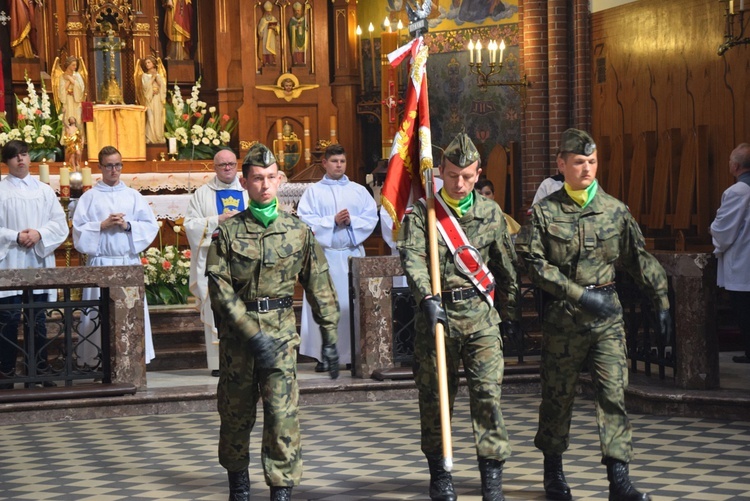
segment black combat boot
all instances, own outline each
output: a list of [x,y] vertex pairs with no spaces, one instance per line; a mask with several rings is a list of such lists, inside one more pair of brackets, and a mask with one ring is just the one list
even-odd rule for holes
[[571,491],[566,481],[563,470],[562,455],[544,454],[544,488],[547,499],[563,501],[568,501],[572,499]]
[[453,486],[451,473],[444,469],[442,458],[436,458],[432,459],[427,457],[430,474],[429,496],[432,501],[456,501],[457,499]]
[[651,501],[651,497],[647,494],[640,493],[632,484],[629,478],[629,469],[628,464],[613,458],[605,458],[604,462],[607,468],[607,475],[609,483],[609,501]]
[[482,501],[506,501],[502,492],[502,473],[504,461],[489,459],[479,459],[479,465],[482,487]]
[[271,492],[270,501],[291,501],[292,487],[288,487],[272,486],[271,488]]
[[250,501],[250,484],[248,470],[246,469],[239,472],[228,472],[229,485],[230,489],[229,497],[229,501]]

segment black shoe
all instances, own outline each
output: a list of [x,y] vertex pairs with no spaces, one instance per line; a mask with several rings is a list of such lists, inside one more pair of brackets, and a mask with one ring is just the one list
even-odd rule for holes
[[607,475],[609,482],[609,501],[651,501],[650,495],[639,492],[632,484],[629,478],[629,468],[627,463],[611,458],[605,458],[604,463],[607,467]]
[[220,376],[220,372],[217,368],[217,370],[212,370],[211,372],[211,376],[214,377],[218,377]]
[[228,477],[230,490],[229,495],[229,501],[250,501],[250,489],[249,474],[247,470],[237,472],[228,472]]
[[318,362],[315,367],[313,371],[320,373],[329,371],[328,365],[326,363],[322,362]]
[[732,358],[733,362],[738,363],[750,363],[750,357],[744,355],[742,356],[735,356]]
[[482,501],[506,501],[502,492],[502,473],[504,461],[492,459],[479,459],[479,465],[482,487]]
[[571,492],[564,475],[561,455],[544,454],[544,488],[547,499],[563,501],[568,501],[572,499]]
[[453,486],[451,473],[444,469],[442,458],[427,458],[430,474],[429,496],[432,501],[456,501],[457,497]]
[[287,487],[271,486],[271,495],[270,497],[271,501],[291,501],[291,497],[292,487]]

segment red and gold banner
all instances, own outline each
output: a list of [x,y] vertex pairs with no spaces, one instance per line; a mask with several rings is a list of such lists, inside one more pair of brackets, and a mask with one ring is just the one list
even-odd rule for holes
[[393,231],[395,240],[399,231],[404,213],[411,200],[424,196],[424,189],[421,172],[433,168],[427,84],[426,64],[428,56],[428,49],[424,44],[423,37],[418,37],[387,56],[394,67],[400,64],[407,56],[411,55],[411,66],[405,101],[404,118],[395,136],[390,156],[387,174],[381,193],[381,202],[394,222]]

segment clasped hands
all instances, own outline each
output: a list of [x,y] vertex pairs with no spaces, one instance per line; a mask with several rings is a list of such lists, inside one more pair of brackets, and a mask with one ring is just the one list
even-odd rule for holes
[[123,213],[115,213],[109,215],[106,219],[101,222],[101,229],[103,230],[119,226],[126,231],[128,223],[124,218],[125,214]]
[[336,214],[334,219],[336,226],[347,226],[351,224],[351,218],[348,209],[343,209]]
[[19,246],[26,248],[30,248],[32,247],[41,240],[41,234],[37,230],[33,229],[25,229],[18,233],[16,241]]

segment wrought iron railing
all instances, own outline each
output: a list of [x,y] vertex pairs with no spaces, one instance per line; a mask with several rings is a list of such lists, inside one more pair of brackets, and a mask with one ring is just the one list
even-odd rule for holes
[[[23,288],[21,297],[12,304],[0,304],[0,348],[8,360],[13,360],[12,367],[0,367],[0,389],[27,388],[38,386],[72,386],[76,380],[92,380],[107,383],[111,382],[110,352],[109,289],[102,287],[99,299],[85,300],[72,298],[81,289],[69,286],[58,289],[61,294],[55,302],[34,294],[31,287]],[[15,322],[14,317],[18,319],[18,332],[11,332]],[[90,363],[83,363],[82,354],[85,350],[88,354],[87,359]],[[101,333],[100,341],[94,339],[96,331]]]

